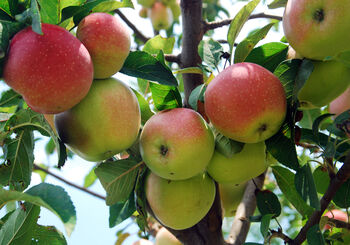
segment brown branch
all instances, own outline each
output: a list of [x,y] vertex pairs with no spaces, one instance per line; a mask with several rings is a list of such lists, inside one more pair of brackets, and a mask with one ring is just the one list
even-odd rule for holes
[[138,38],[144,43],[145,43],[150,39],[147,37],[139,30],[137,28],[122,12],[118,9],[117,8],[114,12],[119,15],[120,18],[132,29],[136,36]]
[[321,217],[325,210],[326,209],[333,198],[337,191],[341,186],[350,176],[350,154],[349,152],[344,163],[333,179],[331,179],[330,183],[327,190],[322,198],[320,202],[321,206],[320,210],[316,210],[311,216],[308,220],[306,224],[302,228],[297,236],[290,244],[293,245],[297,245],[301,244],[305,241],[307,232],[312,226],[319,223]]
[[[230,24],[234,18],[229,18],[228,19],[220,20],[222,21],[204,22],[202,23],[204,27],[204,32],[206,32],[209,30],[211,30],[225,26]],[[249,19],[264,18],[273,19],[281,21],[282,19],[282,17],[280,16],[268,14],[262,13],[257,13],[259,14],[254,14],[249,17]]]
[[165,60],[169,62],[173,62],[179,64],[180,66],[181,62],[181,54],[176,55],[170,54],[165,54],[164,56]]
[[[203,37],[204,32],[202,26],[202,0],[182,0],[180,4],[181,5],[182,27],[183,32],[181,58],[181,68],[193,67],[197,67],[201,63],[201,59],[198,53],[198,46]],[[203,84],[203,76],[199,74],[183,74],[184,89],[185,97],[185,106],[189,108],[188,100],[191,93],[197,86]]]
[[267,244],[271,244],[271,240],[274,238],[278,238],[282,239],[285,243],[286,244],[287,244],[293,240],[286,235],[280,230],[276,231],[275,230],[271,230],[271,235],[268,240],[269,240],[269,243]]
[[230,234],[228,240],[229,243],[235,245],[240,245],[244,243],[250,227],[249,217],[253,215],[256,208],[256,201],[255,192],[257,188],[261,189],[263,185],[265,178],[265,172],[259,176],[250,181],[249,181],[244,193],[242,200],[237,209],[231,229]]
[[34,163],[33,167],[35,170],[39,170],[44,172],[49,175],[50,175],[59,180],[75,188],[83,191],[91,195],[101,199],[103,200],[107,199],[105,197],[92,191],[88,189],[77,185],[72,182],[69,181],[55,174],[50,171],[35,164]]
[[333,218],[329,218],[327,223],[337,228],[346,228],[344,229],[350,230],[350,224],[347,222],[341,221]]

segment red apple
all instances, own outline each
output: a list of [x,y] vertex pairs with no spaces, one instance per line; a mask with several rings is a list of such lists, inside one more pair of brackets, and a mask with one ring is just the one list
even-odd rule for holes
[[[329,211],[323,216],[327,216],[328,218],[332,218],[338,220],[346,222],[348,222],[348,214],[345,212],[340,210],[334,209]],[[324,226],[324,230],[327,230],[331,228],[331,226],[327,224]]]
[[139,104],[135,95],[124,83],[114,78],[99,80],[94,80],[88,95],[78,104],[69,110],[55,115],[55,125],[59,136],[64,143],[74,152],[86,160],[95,162],[105,160],[129,148],[136,140],[139,132],[141,120]]
[[106,13],[93,13],[84,18],[78,25],[77,34],[78,39],[86,46],[92,58],[94,67],[94,77],[100,79],[110,77],[119,71],[122,67],[130,51],[130,35],[127,29],[123,24],[123,23],[113,16]]
[[211,122],[217,130],[227,137],[237,141],[248,143],[254,143],[263,141],[275,134],[281,126],[285,118],[286,112],[286,96],[282,84],[276,76],[266,69],[256,64],[250,63],[238,63],[228,67],[220,73],[211,81],[206,90],[205,95],[205,111]]
[[298,53],[307,58],[322,60],[328,56],[333,56],[343,51],[350,50],[350,31],[350,16],[348,11],[350,8],[350,1],[346,0],[289,0],[286,6],[283,18],[283,27],[285,36],[290,44]]
[[160,2],[155,2],[152,7],[149,11],[148,15],[150,18],[154,29],[158,31],[162,29],[168,29],[171,25],[173,21],[173,15],[171,9]]
[[350,109],[350,88],[346,89],[344,93],[343,93],[338,97],[330,103],[329,108],[329,112],[335,114],[336,116],[340,114],[345,111]]
[[142,158],[148,167],[156,174],[163,178],[177,180],[190,178],[204,171],[212,156],[215,146],[213,133],[199,113],[193,110],[184,108],[174,108],[176,109],[162,111],[151,117],[145,124],[140,137],[140,149]]
[[70,33],[61,27],[49,24],[42,24],[42,29],[43,35],[37,34],[29,27],[17,33],[11,41],[7,58],[3,73],[4,81],[17,92],[22,95],[29,107],[40,113],[47,113],[52,114],[61,112],[69,109],[82,100],[88,92],[93,79],[93,67],[90,55],[82,43]]

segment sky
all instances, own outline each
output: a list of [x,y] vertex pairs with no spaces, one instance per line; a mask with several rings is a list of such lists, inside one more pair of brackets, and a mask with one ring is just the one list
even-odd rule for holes
[[[110,245],[115,244],[117,231],[127,227],[125,231],[131,233],[130,237],[126,239],[123,245],[130,245],[139,238],[137,236],[138,227],[129,220],[125,221],[120,225],[110,229],[108,225],[109,212],[109,208],[105,205],[104,201],[90,195],[63,183],[53,177],[48,175],[46,179],[46,183],[62,186],[70,196],[76,209],[77,215],[77,223],[75,229],[69,238],[64,231],[64,227],[59,218],[49,211],[42,207],[38,223],[44,225],[53,225],[65,234],[67,241],[69,245],[79,245],[83,244],[90,245],[97,244]],[[95,166],[95,163],[85,161],[77,156],[72,159],[69,159],[61,170],[51,168],[50,171],[78,185],[83,185],[85,175]],[[135,9],[123,9],[121,10],[146,36],[151,37],[153,33],[150,20],[140,18],[138,14],[140,7],[134,0]],[[35,163],[44,163],[53,167],[57,161],[56,155],[48,157],[45,153],[44,148],[47,138],[36,143],[35,148]],[[238,41],[243,39],[252,29],[263,26],[268,22],[261,19],[248,21],[238,38]],[[265,40],[258,45],[271,41],[279,41],[284,34],[274,32],[270,32]],[[215,31],[214,39],[226,39],[228,27],[222,27]],[[116,73],[115,77],[130,85],[135,84],[135,79],[119,73]],[[88,189],[105,196],[105,192],[98,180]],[[272,12],[265,6],[260,5],[254,13],[263,12],[282,15],[282,8]],[[227,7],[232,18],[246,2],[238,2],[235,7]],[[35,172],[32,176],[31,186],[41,183],[41,179]],[[227,0],[221,0],[223,7],[232,6],[231,1]],[[180,33],[181,29],[178,24],[174,31]],[[0,90],[7,89],[3,82],[0,87]],[[0,210],[0,217],[4,215],[4,210]],[[224,49],[228,50],[228,45],[224,45]],[[164,32],[160,32],[161,36],[165,36]],[[248,240],[252,241],[253,237],[249,237]]]

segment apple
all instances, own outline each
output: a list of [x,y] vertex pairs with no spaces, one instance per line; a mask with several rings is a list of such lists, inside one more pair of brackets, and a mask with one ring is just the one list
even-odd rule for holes
[[303,57],[299,54],[290,46],[289,45],[286,59],[303,59]]
[[82,43],[64,28],[55,25],[47,24],[42,24],[42,29],[43,35],[36,34],[29,26],[22,30],[15,35],[11,41],[6,61],[3,72],[4,81],[12,88],[22,96],[30,108],[39,113],[47,113],[52,114],[62,112],[69,109],[75,105],[85,97],[89,90],[93,79],[93,67],[91,58],[88,51]]
[[77,105],[69,110],[55,115],[55,126],[59,136],[64,143],[74,152],[87,161],[103,161],[129,148],[137,138],[139,132],[141,120],[139,104],[135,95],[124,83],[114,78],[100,80],[94,80],[88,95]]
[[130,51],[130,45],[131,43],[129,31],[123,24],[123,23],[113,16],[106,13],[94,13],[85,17],[79,24],[77,30],[77,37],[86,47],[91,55],[94,67],[94,78],[102,79],[110,77],[119,71],[122,67]]
[[137,3],[146,8],[150,8],[155,4],[156,0],[137,0]]
[[282,84],[276,76],[266,69],[259,65],[245,62],[246,63],[239,63],[229,66],[216,76],[209,84],[205,93],[205,111],[209,119],[216,129],[225,136],[234,140],[246,143],[255,143],[266,140],[277,132],[280,128],[285,118],[287,106],[286,97]]
[[143,160],[149,168],[156,174],[163,178],[174,180],[178,180],[190,178],[204,171],[212,156],[214,151],[215,145],[213,133],[199,113],[187,108],[176,108],[174,109],[162,111],[152,116],[145,124],[140,137],[140,152]]
[[133,245],[154,245],[154,243],[148,240],[144,239],[141,239],[137,241],[132,244]]
[[231,217],[235,215],[237,209],[239,204],[241,201],[242,197],[243,197],[247,182],[245,182],[241,184],[229,183],[222,184],[222,183],[219,184],[219,188],[221,203],[223,215],[225,217]]
[[182,245],[182,243],[170,232],[165,228],[163,226],[157,233],[155,239],[155,245]]
[[169,5],[169,7],[171,10],[173,17],[174,20],[178,20],[181,14],[180,1],[178,0],[174,1],[171,1]]
[[[334,209],[329,211],[323,216],[327,216],[328,218],[332,218],[341,221],[348,222],[348,214],[345,212],[340,210]],[[324,226],[324,230],[327,230],[331,228],[331,225],[327,224]]]
[[173,15],[171,9],[160,2],[155,2],[151,9],[149,9],[148,17],[149,16],[150,17],[153,28],[157,31],[164,29],[168,29],[171,25],[173,21]]
[[350,32],[348,31],[350,28],[350,16],[347,11],[350,7],[350,2],[346,0],[335,1],[333,0],[288,0],[283,17],[283,28],[285,36],[292,47],[300,54],[305,57],[310,59],[321,60],[329,56],[334,56],[344,51],[350,50]]
[[162,178],[151,172],[146,178],[145,189],[146,197],[149,205],[155,216],[164,226],[169,227],[175,230],[180,230],[189,228],[198,223],[209,211],[214,201],[216,191],[214,182],[205,172],[188,179],[182,180],[170,180]]
[[230,158],[226,157],[217,150],[215,151],[213,156],[208,165],[207,170],[209,174],[213,179],[219,183],[229,183],[240,184],[259,175],[264,172],[268,168],[268,164],[266,160],[266,147],[264,142],[258,142],[260,143],[245,144],[242,150],[234,155]]
[[339,96],[335,99],[329,104],[329,112],[336,115],[337,116],[343,112],[350,109],[350,87],[349,87]]
[[148,9],[146,7],[142,7],[139,12],[139,16],[143,18],[147,18],[148,16]]
[[300,109],[306,109],[317,108],[328,105],[329,103],[345,91],[350,84],[350,69],[340,62],[336,61],[313,61],[314,69],[310,76],[303,86],[299,92],[298,97],[300,104]]

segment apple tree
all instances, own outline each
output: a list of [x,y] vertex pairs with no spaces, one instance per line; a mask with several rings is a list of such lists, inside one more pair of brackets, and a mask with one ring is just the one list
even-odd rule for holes
[[[7,88],[0,96],[0,140],[2,148],[0,167],[0,209],[7,207],[5,215],[0,218],[0,244],[68,244],[66,239],[74,230],[76,215],[74,204],[64,188],[47,183],[31,186],[32,172],[45,173],[105,201],[110,213],[110,228],[130,219],[139,226],[139,244],[221,245],[228,244],[350,244],[348,209],[350,205],[349,190],[350,165],[349,120],[350,45],[348,1],[275,0],[267,3],[261,0],[221,2],[214,0],[122,0],[0,0],[0,77]],[[76,156],[95,163],[94,170],[89,173],[90,178],[101,183],[107,194],[103,196],[71,183],[35,161],[34,148],[39,137],[47,140],[46,152],[57,156],[56,168],[64,168],[68,157]],[[65,228],[65,235],[53,226],[44,226],[37,223],[42,206],[61,218]],[[152,26],[154,36],[146,36],[143,31],[144,23]],[[128,235],[119,231],[116,244],[122,244]],[[146,18],[149,22],[135,21],[134,15]],[[254,28],[249,23],[252,19],[260,20]],[[246,241],[248,234],[255,238],[255,242]],[[270,10],[279,10],[280,15],[270,14]],[[126,9],[132,13],[129,17],[123,13]]]

